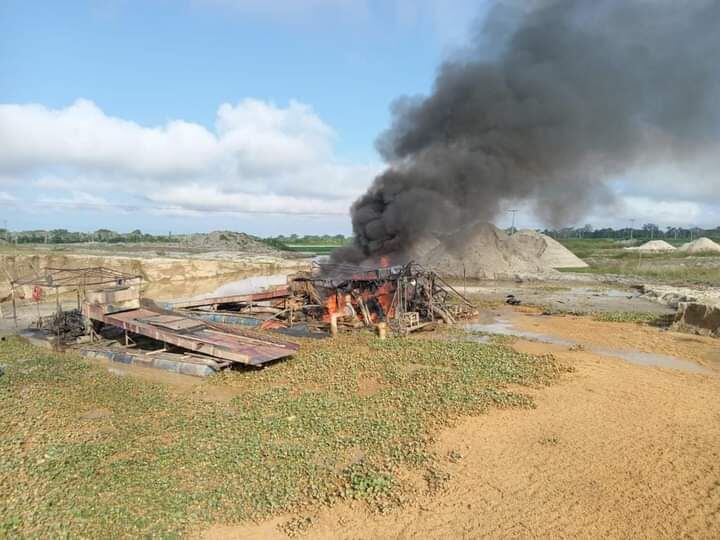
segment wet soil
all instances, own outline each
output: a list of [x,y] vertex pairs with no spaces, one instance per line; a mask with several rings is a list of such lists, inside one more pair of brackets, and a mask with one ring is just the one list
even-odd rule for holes
[[618,285],[612,286],[596,281],[577,282],[568,280],[551,282],[481,282],[464,285],[460,283],[454,284],[458,291],[469,295],[474,301],[485,302],[504,302],[507,296],[512,294],[525,305],[541,306],[556,311],[564,311],[578,313],[607,312],[651,313],[662,315],[674,313],[672,308],[642,296],[637,289]]
[[[516,337],[538,342],[591,352],[600,356],[618,358],[635,364],[676,369],[687,372],[710,373],[716,368],[720,368],[716,361],[717,341],[712,338],[689,340],[685,334],[672,333],[669,338],[657,329],[638,324],[625,326],[622,330],[622,335],[609,339],[598,337],[611,332],[618,332],[617,323],[608,323],[575,316],[557,317],[550,317],[527,311],[504,309],[494,314],[496,318],[491,322],[478,322],[468,323],[465,327],[468,331]],[[681,343],[692,343],[694,347],[681,347]],[[676,354],[689,356],[695,360],[686,360]],[[620,341],[621,347],[612,346]],[[668,354],[670,350],[677,355]]]

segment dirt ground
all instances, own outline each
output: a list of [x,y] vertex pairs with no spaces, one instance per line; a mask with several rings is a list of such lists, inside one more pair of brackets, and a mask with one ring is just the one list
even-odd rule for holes
[[[668,332],[631,323],[607,323],[576,317],[546,317],[516,310],[508,316],[520,328],[579,342],[583,348],[520,340],[513,345],[519,350],[537,354],[552,353],[575,369],[557,385],[531,391],[538,407],[533,410],[498,410],[468,419],[438,436],[435,449],[439,456],[449,456],[444,468],[451,476],[441,494],[421,494],[406,507],[381,516],[356,503],[239,527],[217,526],[198,534],[202,538],[287,538],[282,526],[299,517],[309,523],[308,538],[372,538],[579,537],[679,537],[716,538],[720,536],[720,365],[717,361],[718,340]],[[673,355],[705,365],[709,373],[701,374],[634,364],[583,349],[595,345]]]

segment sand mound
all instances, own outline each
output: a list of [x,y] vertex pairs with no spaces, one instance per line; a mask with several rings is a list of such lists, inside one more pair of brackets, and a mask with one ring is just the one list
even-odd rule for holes
[[653,240],[645,243],[640,246],[634,247],[628,247],[623,249],[630,250],[650,253],[657,252],[662,252],[675,251],[676,248],[663,240]]
[[555,270],[540,258],[535,249],[529,249],[521,242],[517,242],[503,231],[488,222],[469,226],[450,235],[435,235],[433,239],[426,239],[421,242],[421,248],[414,250],[413,256],[415,260],[445,276],[488,279],[540,278],[554,274]]
[[510,237],[512,242],[516,244],[523,253],[532,253],[539,258],[542,263],[551,268],[585,268],[589,265],[551,237],[532,230],[521,230]]
[[244,233],[229,231],[215,231],[205,234],[200,233],[190,235],[188,239],[189,245],[194,248],[199,248],[216,250],[239,251],[257,253],[267,253],[276,251],[275,249],[253,237]]
[[686,243],[677,249],[680,251],[691,253],[714,252],[720,252],[720,245],[712,240],[705,237],[703,237],[691,242]]

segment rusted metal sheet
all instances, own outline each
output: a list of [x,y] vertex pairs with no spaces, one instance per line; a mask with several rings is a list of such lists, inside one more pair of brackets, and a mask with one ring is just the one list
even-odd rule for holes
[[[275,360],[291,356],[298,350],[299,346],[289,342],[255,336],[251,336],[214,329],[209,325],[196,320],[180,316],[171,316],[144,308],[117,313],[105,314],[101,306],[85,304],[85,315],[89,318],[192,351],[234,362],[256,366]],[[189,325],[185,329],[181,328],[180,320],[190,321],[193,326]],[[153,323],[148,321],[164,321],[166,325]],[[167,327],[167,324],[174,324],[176,328]]]
[[161,327],[180,332],[185,332],[201,328],[205,326],[202,322],[185,317],[160,314],[155,316],[141,319],[138,319],[139,322],[150,324],[156,326]]
[[245,303],[253,303],[280,299],[289,296],[290,292],[287,286],[283,286],[272,290],[249,294],[223,296],[198,299],[192,299],[175,301],[163,304],[163,307],[170,309],[182,309],[218,305],[222,304]]

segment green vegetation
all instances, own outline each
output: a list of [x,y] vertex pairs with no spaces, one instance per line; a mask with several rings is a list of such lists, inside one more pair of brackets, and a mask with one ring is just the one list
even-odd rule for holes
[[558,239],[558,241],[580,258],[585,259],[594,256],[601,256],[605,253],[621,249],[621,247],[615,240],[604,238],[598,239]]
[[[121,243],[154,243],[185,244],[190,245],[197,235],[191,234],[181,234],[153,235],[137,230],[127,233],[120,233],[107,229],[102,229],[92,232],[74,232],[63,229],[22,231],[12,232],[0,228],[0,245],[7,244],[25,245],[32,244],[74,244],[95,242],[112,244]],[[310,235],[300,236],[296,234],[291,235],[262,238],[250,235],[241,235],[245,238],[261,242],[276,249],[284,251],[300,252],[315,255],[328,254],[338,247],[345,245],[352,239],[343,235]],[[232,241],[231,237],[226,234],[219,234],[219,241]]]
[[[447,458],[429,453],[430,436],[462,415],[481,413],[490,407],[530,407],[531,399],[506,388],[505,384],[536,385],[552,382],[562,369],[551,356],[538,357],[517,353],[503,346],[414,338],[380,341],[366,333],[319,342],[308,340],[294,359],[259,371],[229,372],[199,383],[188,390],[115,375],[74,355],[60,355],[32,347],[17,338],[0,343],[0,361],[6,372],[0,379],[0,462],[0,536],[63,537],[173,536],[210,523],[230,523],[347,498],[361,499],[378,509],[403,502],[406,492],[399,473],[408,467],[423,471],[430,491],[441,486],[447,475],[441,469]],[[307,528],[307,518],[286,526],[293,532]]]
[[333,246],[338,247],[346,244],[350,241],[350,237],[346,237],[340,234],[336,235],[308,235],[300,236],[296,234],[286,236],[282,235],[268,238],[268,240],[273,240],[288,246],[301,246],[305,247],[320,246]]
[[292,244],[290,245],[285,245],[284,248],[285,250],[290,251],[301,253],[306,253],[314,255],[325,255],[330,253],[339,247],[335,245],[300,245]]
[[543,315],[559,315],[588,316],[597,321],[608,322],[631,323],[646,324],[661,327],[666,327],[671,325],[675,315],[660,315],[656,313],[646,312],[637,312],[621,311],[609,312],[595,311],[591,312],[560,309],[556,307],[544,306],[542,310]]
[[584,239],[564,239],[560,242],[589,264],[589,268],[575,269],[560,269],[564,272],[625,275],[677,285],[698,284],[716,285],[720,280],[720,256],[716,253],[692,253],[674,251],[665,253],[642,253],[624,250],[623,245],[607,238],[595,239],[582,238]]
[[280,236],[263,239],[263,241],[274,247],[284,250],[315,255],[325,255],[330,253],[336,249],[351,242],[351,237],[346,237],[342,235],[311,235],[299,236],[294,234],[288,236],[280,235]]
[[12,232],[0,228],[0,238],[12,243],[21,244],[65,244],[95,242],[112,243],[133,243],[146,242],[150,243],[179,241],[182,235],[154,235],[135,230],[128,233],[120,233],[107,229],[99,229],[93,232],[75,232],[64,229],[44,230],[36,230]]
[[[591,267],[580,269],[560,269],[560,271],[567,272],[624,275],[650,279],[665,283],[681,285],[696,284],[706,284],[715,285],[720,282],[720,265],[690,264],[662,265],[651,262],[658,259],[647,260],[644,265],[638,261],[616,260],[586,260]],[[713,258],[720,262],[720,257]]]
[[625,241],[631,238],[639,242],[661,239],[675,245],[690,241],[704,236],[717,241],[720,237],[720,226],[712,229],[705,229],[697,227],[688,228],[667,226],[663,229],[656,224],[647,223],[639,228],[632,228],[628,227],[619,229],[605,228],[596,229],[592,225],[588,224],[582,227],[571,227],[542,231],[546,234],[560,241],[573,239]]

